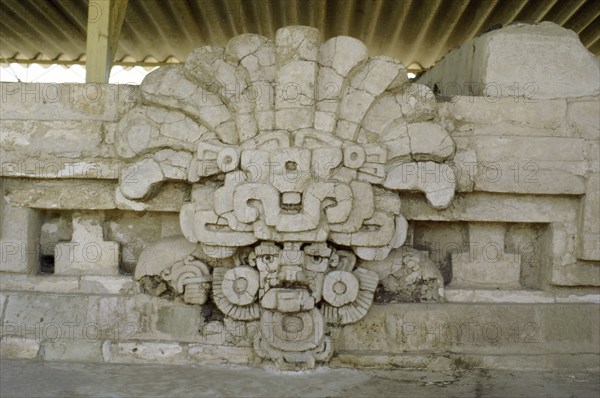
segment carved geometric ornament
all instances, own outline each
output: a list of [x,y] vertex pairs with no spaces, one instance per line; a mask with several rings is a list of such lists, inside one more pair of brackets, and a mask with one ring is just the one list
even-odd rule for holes
[[408,225],[401,211],[400,191],[422,191],[433,208],[447,208],[455,194],[454,178],[425,178],[454,156],[455,143],[436,120],[435,97],[426,87],[409,83],[404,65],[390,57],[369,57],[364,43],[349,37],[334,37],[321,45],[317,29],[294,25],[277,30],[275,42],[259,35],[245,34],[231,39],[226,48],[204,47],[194,50],[183,65],[161,67],[147,76],[141,86],[142,104],[128,111],[118,124],[115,144],[119,155],[130,163],[135,172],[121,175],[116,199],[140,211],[166,180],[184,181],[190,185],[190,197],[180,210],[180,227],[188,243],[163,244],[163,254],[156,248],[146,248],[137,265],[136,278],[157,274],[191,305],[212,301],[227,318],[260,324],[254,347],[258,356],[275,361],[281,367],[312,367],[317,362],[325,362],[332,356],[331,328],[361,320],[371,306],[379,275],[360,266],[369,260],[384,260],[390,252],[404,244]]

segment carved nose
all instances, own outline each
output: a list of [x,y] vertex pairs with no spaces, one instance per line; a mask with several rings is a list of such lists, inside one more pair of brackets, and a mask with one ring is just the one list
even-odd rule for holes
[[305,276],[303,271],[300,266],[282,266],[279,273],[279,277],[280,281],[295,282],[301,282],[305,280]]
[[281,204],[286,205],[296,205],[301,204],[302,200],[302,194],[303,193],[299,192],[289,191],[291,192],[286,192],[282,193],[281,198]]

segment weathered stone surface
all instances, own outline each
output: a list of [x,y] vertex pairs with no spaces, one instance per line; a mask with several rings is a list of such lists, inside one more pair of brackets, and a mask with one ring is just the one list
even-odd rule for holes
[[80,289],[85,292],[89,292],[91,294],[129,294],[136,293],[137,291],[135,284],[130,276],[118,275],[120,276],[104,276],[88,275],[80,277]]
[[[0,120],[0,143],[3,153],[14,151],[21,155],[23,162],[29,156],[38,157],[42,155],[76,159],[84,157],[100,157],[111,154],[112,150],[102,142],[101,121],[47,121],[31,120],[27,121],[15,120]],[[53,166],[45,165],[49,169]]]
[[[557,297],[550,293],[540,291],[520,290],[511,290],[471,289],[459,289],[451,286],[445,289],[446,301],[456,303],[517,303],[521,304],[540,303],[553,303],[558,301]],[[594,302],[590,300],[586,301],[582,300],[582,302]]]
[[0,340],[0,357],[5,358],[31,359],[35,359],[38,355],[40,348],[40,342],[37,340],[23,337],[3,336]]
[[51,340],[43,343],[43,359],[50,361],[63,361],[86,362],[103,362],[102,349],[102,341],[69,341]]
[[478,171],[477,153],[472,150],[466,150],[464,151],[457,151],[451,163],[451,167],[453,168],[456,181],[456,190],[459,192],[472,192],[474,188],[474,184]]
[[118,276],[71,276],[37,275],[4,274],[0,279],[0,290],[26,292],[51,293],[61,294],[62,293],[78,293],[88,295],[98,294],[123,295],[136,293],[137,289],[131,276],[122,275]]
[[219,364],[249,365],[254,355],[249,347],[219,346],[215,346],[196,344],[190,344],[188,348],[188,353],[194,363],[210,365]]
[[10,294],[6,301],[3,322],[3,333],[15,335],[22,337],[32,338],[39,341],[45,338],[68,338],[70,333],[76,330],[81,337],[82,329],[85,325],[88,300],[86,296],[51,294],[21,294]]
[[135,272],[135,277],[138,281],[142,276],[148,275],[149,276],[158,275],[167,268],[172,266],[176,263],[197,250],[197,245],[188,241],[182,237],[171,237],[149,245],[141,253]]
[[17,83],[1,82],[0,87],[0,92],[2,96],[2,119],[27,120],[104,120],[110,121],[115,120],[132,106],[138,102],[138,87],[131,85],[85,84],[28,83]]
[[[582,350],[582,352],[598,352],[597,347],[592,347],[598,339],[599,333],[593,325],[598,316],[596,303],[574,307],[568,304],[534,304],[518,306],[511,304],[457,304],[452,305],[438,304],[417,305],[413,304],[398,304],[374,307],[366,318],[357,324],[348,326],[342,330],[337,347],[339,351],[364,350],[365,343],[358,338],[354,340],[346,339],[346,335],[353,336],[358,328],[371,331],[368,339],[364,336],[368,347],[370,342],[378,342],[374,349],[390,352],[418,353],[448,351],[481,355],[492,354],[533,354],[566,352],[570,350]],[[563,322],[562,313],[571,311],[568,323]],[[569,330],[573,327],[579,328],[578,333],[573,335]]]
[[521,258],[519,254],[508,254],[504,252],[504,238],[505,230],[502,225],[471,223],[469,227],[469,252],[456,253],[452,255],[452,286],[458,286],[487,288],[516,288],[520,286],[519,279],[521,272]]
[[[38,180],[30,179],[26,180],[8,179],[6,185],[8,191],[6,195],[15,205],[32,208],[51,209],[95,210],[115,208],[115,183],[101,180],[79,180],[75,179],[59,180]],[[77,195],[72,194],[77,191]]]
[[413,159],[417,161],[428,161],[428,160],[440,162],[449,159],[454,155],[455,145],[453,140],[443,128],[438,123],[425,122],[408,124],[408,134],[410,142],[411,151]]
[[600,83],[597,78],[600,68],[598,61],[582,44],[576,34],[551,22],[544,22],[537,24],[529,24],[517,23],[485,34],[464,44],[459,49],[449,52],[442,61],[421,77],[419,81],[432,87],[436,85],[443,95],[450,95],[463,90],[478,96],[488,96],[496,99],[500,97],[521,97],[525,100],[534,101],[538,99],[595,95],[600,94]]
[[175,339],[182,339],[186,340],[195,336],[205,323],[202,315],[197,306],[183,305],[180,304],[161,307],[157,312],[156,329],[160,332],[170,336]]
[[153,302],[153,298],[143,295],[127,296],[104,295],[90,296],[86,308],[85,321],[75,326],[75,331],[84,341],[99,341],[107,339],[115,341],[126,341],[149,336],[157,337],[157,329],[151,322],[152,317],[148,312]]
[[178,343],[144,342],[115,342],[105,341],[103,345],[103,351],[104,361],[110,363],[146,363],[150,361],[156,361],[162,363],[186,363],[186,354],[183,347]]
[[454,196],[455,186],[456,182],[453,169],[448,165],[428,161],[426,162],[416,162],[395,164],[389,170],[386,178],[383,184],[385,188],[406,191],[411,191],[418,190],[424,192],[427,199],[433,208],[438,209],[444,209],[449,205]]
[[582,204],[579,234],[579,251],[578,258],[586,260],[596,261],[600,261],[600,222],[597,221],[600,219],[600,173],[595,173],[588,176],[586,186],[586,194],[582,202]]
[[[520,83],[516,98],[493,97],[489,83],[481,97],[474,97],[476,87],[449,101],[436,102],[436,94],[449,94],[450,87],[431,88],[408,82],[405,68],[395,59],[368,56],[367,48],[355,39],[340,36],[320,45],[318,31],[305,27],[288,27],[277,32],[275,41],[256,35],[240,35],[223,48],[205,47],[192,52],[185,64],[161,68],[148,76],[137,94],[127,101],[123,93],[83,115],[85,103],[33,107],[36,93],[26,95],[24,107],[32,118],[17,110],[24,89],[43,86],[11,85],[5,97],[13,99],[1,121],[3,193],[5,204],[0,237],[5,244],[8,229],[24,236],[30,247],[39,237],[47,270],[56,245],[65,240],[81,241],[79,227],[67,227],[76,211],[104,210],[105,217],[82,242],[121,244],[122,254],[108,265],[114,275],[31,275],[2,268],[0,304],[4,325],[26,324],[29,335],[52,337],[49,333],[74,331],[75,344],[46,339],[39,351],[48,359],[97,361],[102,339],[102,359],[120,362],[226,363],[247,364],[270,360],[283,369],[305,369],[330,360],[334,347],[342,348],[349,364],[430,363],[425,353],[457,352],[433,362],[429,369],[446,370],[450,362],[467,358],[481,365],[508,366],[507,354],[530,366],[546,366],[573,352],[598,356],[592,324],[582,322],[588,303],[599,301],[594,286],[599,285],[597,199],[599,164],[597,95],[564,98],[584,75],[571,77],[573,87],[566,89],[564,75],[552,83],[563,94],[536,98],[519,79],[542,69],[553,71],[565,66],[536,62],[540,68],[505,79]],[[580,342],[567,339],[569,331],[537,306],[568,302],[581,315],[568,315],[570,327],[581,327]],[[450,281],[452,260],[456,260],[449,306],[376,306],[368,316],[372,302],[443,300],[443,277]],[[463,66],[441,76],[456,83],[475,60],[473,51],[461,50]],[[510,35],[503,29],[487,45],[512,57],[502,40]],[[542,318],[550,331],[543,331],[547,342],[525,345],[522,337],[538,336]],[[40,222],[21,231],[21,213]],[[485,66],[494,73],[515,72],[497,69],[506,59]],[[54,271],[65,272],[58,257]],[[18,271],[36,271],[39,263]]]
[[457,286],[479,288],[515,288],[520,287],[521,259],[519,254],[508,254],[504,252],[504,242],[505,228],[501,225],[470,223],[469,228],[469,251],[452,254],[452,286]]
[[83,159],[79,159],[67,158],[62,156],[48,155],[44,153],[33,157],[25,151],[13,151],[7,152],[2,149],[0,153],[2,160],[0,175],[7,177],[24,177],[46,179],[53,179],[57,178],[70,179],[118,179],[120,170],[122,170],[124,164],[121,160],[114,158],[107,158],[91,157]]
[[156,161],[147,158],[137,162],[133,166],[133,172],[124,169],[121,179],[120,188],[121,192],[127,199],[136,200],[142,200],[152,195],[153,192],[165,178],[160,166]]
[[576,130],[579,134],[579,136],[583,138],[596,140],[600,138],[600,99],[596,98],[591,98],[587,101],[570,102],[568,106],[567,120]]
[[[40,252],[39,243],[39,230],[41,227],[41,218],[39,212],[33,209],[12,206],[5,196],[0,199],[0,214],[2,218],[0,221],[0,271],[8,272],[31,273],[36,273],[39,269]],[[0,190],[4,193],[4,183]]]
[[59,243],[55,248],[55,274],[60,275],[75,275],[79,274],[96,275],[118,275],[120,255],[120,248],[118,243],[106,241],[104,240],[102,224],[102,217],[94,215],[82,213],[73,216],[73,234],[71,242],[65,243]]
[[61,276],[55,276],[45,275],[41,276],[37,275],[15,275],[5,274],[0,279],[0,290],[15,291],[37,292],[62,293],[71,293],[80,292],[80,282],[77,277]]
[[557,127],[552,129],[539,127],[532,127],[525,124],[516,124],[509,121],[495,124],[476,124],[467,123],[460,128],[471,130],[474,136],[511,136],[534,137],[537,139],[542,139],[538,137],[553,137],[576,138],[580,138],[579,134],[571,127],[564,123]]
[[379,303],[400,302],[429,302],[444,301],[444,280],[439,270],[429,258],[427,252],[422,252],[409,248],[400,248],[392,251],[386,260],[370,262],[364,265],[365,268],[377,272],[380,280],[380,285],[376,293],[375,301]]
[[585,184],[585,176],[590,168],[589,164],[586,158],[586,141],[580,139],[560,138],[545,138],[546,146],[532,145],[531,139],[523,137],[508,137],[488,136],[486,137],[475,137],[473,140],[478,159],[490,159],[485,162],[480,162],[477,166],[476,188],[483,191],[554,194],[582,194],[586,191]]
[[[561,286],[600,286],[600,266],[594,262],[576,262],[564,264],[559,259],[553,266],[551,271],[550,280],[550,284]],[[570,257],[574,257],[571,253]]]
[[127,272],[132,273],[138,260],[143,248],[162,237],[163,221],[167,218],[159,213],[151,212],[123,212],[117,215],[113,214],[107,215],[106,220],[106,239],[111,241],[118,242],[121,246],[121,267]]
[[458,96],[447,102],[439,104],[439,116],[447,116],[462,122],[475,123],[485,125],[492,125],[504,122],[515,123],[531,127],[549,129],[557,128],[565,121],[567,110],[567,102],[563,99],[551,99],[547,100],[541,99],[534,102],[523,103],[515,102],[513,98],[501,98],[492,102],[484,97]]

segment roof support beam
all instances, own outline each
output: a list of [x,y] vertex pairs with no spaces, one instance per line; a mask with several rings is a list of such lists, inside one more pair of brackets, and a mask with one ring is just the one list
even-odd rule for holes
[[103,83],[107,83],[117,47],[121,29],[127,6],[128,0],[90,0],[88,8],[87,42],[86,45],[86,82]]

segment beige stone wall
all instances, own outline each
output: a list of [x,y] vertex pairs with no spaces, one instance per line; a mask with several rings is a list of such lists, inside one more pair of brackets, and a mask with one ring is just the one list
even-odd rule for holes
[[[403,210],[409,221],[462,222],[468,230],[470,223],[497,223],[505,230],[512,224],[535,226],[545,232],[510,249],[527,258],[536,256],[536,275],[528,276],[530,287],[600,285],[597,263],[600,259],[598,221],[598,121],[599,97],[547,99],[524,102],[522,98],[498,98],[461,96],[437,104],[440,122],[447,128],[458,147],[452,164],[431,171],[406,168],[407,176],[419,173],[419,179],[453,179],[450,166],[456,176],[459,195],[448,210],[436,210],[428,207],[422,194],[408,194],[403,200]],[[146,204],[146,213],[136,213],[125,204],[116,202],[114,193],[119,175],[126,166],[113,152],[114,132],[119,116],[139,102],[135,86],[29,84],[2,83],[2,117],[1,121],[3,209],[5,213],[1,235],[3,242],[3,271],[35,271],[31,260],[40,232],[45,240],[40,251],[48,252],[48,243],[56,243],[70,233],[73,211],[92,210],[102,213],[106,238],[127,246],[127,255],[120,261],[125,271],[131,270],[143,245],[162,237],[179,235],[177,215],[186,195],[186,186],[173,182]],[[452,251],[456,254],[466,251],[464,245],[473,247],[479,242],[476,234],[465,242],[455,234],[437,244],[460,247]],[[30,231],[23,224],[10,221],[10,213],[19,220],[29,218]],[[54,228],[66,228],[62,238],[50,236]],[[40,229],[34,220],[41,217],[46,225]],[[490,252],[492,263],[499,256]],[[437,228],[433,223],[427,227],[432,231]],[[21,244],[11,245],[10,238]],[[430,242],[428,251],[436,242]]]
[[[416,249],[409,253],[422,268],[419,277],[442,272],[447,304],[385,304],[385,295],[363,321],[341,328],[333,342],[339,354],[332,363],[339,366],[400,364],[426,366],[429,356],[447,352],[459,353],[450,359],[482,366],[548,368],[573,365],[577,353],[586,353],[582,368],[598,368],[598,312],[600,280],[600,96],[598,90],[597,59],[591,59],[574,44],[573,36],[544,25],[540,34],[518,26],[477,38],[475,53],[466,55],[470,42],[449,55],[424,75],[395,106],[412,108],[415,102],[428,108],[418,110],[446,130],[456,145],[454,159],[445,163],[407,162],[403,168],[395,164],[394,177],[415,186],[456,182],[456,196],[446,209],[433,208],[422,192],[401,192],[401,212],[409,223],[405,246]],[[116,154],[117,123],[130,110],[142,103],[137,87],[93,84],[34,84],[0,83],[0,215],[0,317],[2,355],[60,359],[130,362],[155,360],[183,363],[224,362],[249,364],[256,359],[250,347],[253,336],[252,325],[215,317],[210,310],[144,295],[132,275],[143,249],[164,238],[181,236],[178,211],[190,197],[190,186],[184,182],[167,181],[156,196],[142,203],[117,197],[119,178],[136,177],[135,164],[128,164]],[[22,325],[35,325],[45,312],[63,328],[70,322],[100,326],[104,334],[90,340],[81,337],[67,342],[23,337]],[[505,76],[516,55],[509,52],[515,34],[522,39],[513,50],[548,63],[547,54],[527,48],[548,48],[548,41],[557,40],[556,53],[565,58],[561,65],[535,69],[529,61],[527,75]],[[393,249],[388,259],[364,265],[379,273],[385,287],[401,285],[418,273],[399,274],[395,268],[413,266],[401,249]],[[513,333],[499,340],[463,335],[462,340],[446,335],[476,319],[490,333]],[[496,85],[501,91],[473,90],[453,93],[448,82]],[[327,130],[334,114],[323,104],[316,103],[320,126]],[[509,92],[512,76],[519,87],[533,92]],[[127,324],[136,332],[125,337]],[[525,341],[535,328],[535,341]],[[416,139],[410,145],[431,145]],[[427,85],[437,94],[435,102]]]

